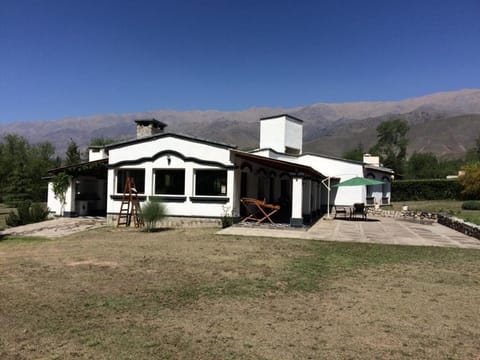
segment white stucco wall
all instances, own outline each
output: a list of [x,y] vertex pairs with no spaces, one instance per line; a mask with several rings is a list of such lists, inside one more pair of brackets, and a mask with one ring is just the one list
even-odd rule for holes
[[[112,195],[122,195],[117,193],[116,174],[117,169],[145,169],[145,196],[162,196],[168,215],[173,216],[206,217],[221,217],[226,210],[231,213],[234,208],[235,189],[233,164],[230,160],[230,153],[228,148],[216,146],[201,142],[190,141],[185,139],[166,136],[150,141],[135,143],[119,148],[109,149],[109,165],[145,158],[146,160],[137,164],[126,164],[108,170],[108,186],[107,215],[117,215],[120,209],[121,201],[117,199],[112,199]],[[195,191],[195,171],[200,169],[223,170],[227,171],[227,192],[225,196],[198,196]],[[163,195],[154,193],[154,173],[156,169],[185,169],[185,182],[184,201],[178,201],[178,195]],[[168,152],[154,160],[148,159],[163,151]],[[168,198],[177,198],[177,201],[168,201]],[[213,162],[218,164],[207,164],[203,162]]]
[[[62,215],[62,207],[60,202],[55,196],[53,189],[53,183],[50,181],[48,184],[47,205],[51,214],[58,216]],[[74,191],[75,184],[71,181],[70,185],[66,193],[66,201],[63,208],[64,213],[68,214],[75,211],[75,189]]]
[[107,153],[105,149],[89,149],[89,161],[95,161],[104,159],[108,157]]
[[301,154],[303,138],[303,127],[302,123],[294,119],[292,119],[286,116],[280,116],[274,118],[262,119],[260,122],[260,148],[270,148],[278,152],[284,153],[287,147],[298,150]]
[[278,152],[285,152],[285,133],[286,129],[283,121],[279,121],[278,117],[273,119],[265,119],[260,121],[260,148],[270,148]]
[[[256,155],[270,157],[276,159],[300,164],[308,166],[328,177],[335,177],[340,178],[340,182],[358,176],[363,178],[364,174],[363,165],[361,164],[343,160],[319,156],[311,154],[306,154],[298,156],[294,156],[286,154],[282,154],[269,151],[262,150],[254,153]],[[332,205],[351,205],[355,203],[366,203],[366,188],[361,186],[356,187],[340,187],[331,190]],[[322,203],[326,206],[326,197],[324,192]]]

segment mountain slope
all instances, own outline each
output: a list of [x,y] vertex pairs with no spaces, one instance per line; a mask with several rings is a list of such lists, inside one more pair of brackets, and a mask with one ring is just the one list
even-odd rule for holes
[[407,120],[411,126],[409,152],[418,151],[431,151],[439,155],[458,156],[471,146],[479,133],[480,89],[440,93],[394,102],[359,102],[335,104],[317,104],[289,109],[281,108],[254,108],[238,112],[206,111],[184,111],[164,110],[127,114],[111,114],[49,121],[21,122],[0,125],[0,134],[16,133],[25,137],[31,142],[50,141],[56,146],[58,153],[63,154],[71,138],[81,147],[86,147],[92,138],[101,136],[118,139],[134,137],[135,127],[133,123],[134,119],[155,118],[168,124],[167,130],[223,142],[235,144],[241,147],[254,147],[258,145],[259,129],[259,118],[281,113],[289,113],[304,120],[304,130],[305,150],[338,155],[354,147],[360,142],[367,148],[376,141],[376,127],[382,121],[394,118],[402,118]]

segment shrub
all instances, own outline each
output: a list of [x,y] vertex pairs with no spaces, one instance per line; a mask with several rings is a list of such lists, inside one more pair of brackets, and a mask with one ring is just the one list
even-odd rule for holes
[[233,218],[229,211],[229,209],[228,207],[224,207],[223,209],[223,213],[221,218],[221,222],[222,228],[225,228],[230,226],[233,225]]
[[458,200],[463,198],[462,192],[463,188],[458,180],[436,179],[432,179],[430,180],[406,180],[394,181],[392,184],[392,201],[408,201],[431,200]]
[[46,220],[48,216],[49,212],[49,210],[46,204],[44,203],[33,203],[30,208],[30,213],[31,221],[32,223],[36,222],[40,222]]
[[462,205],[462,209],[465,210],[480,210],[480,201],[471,200],[469,201],[465,201]]
[[165,208],[163,204],[157,201],[148,201],[142,206],[141,215],[146,225],[146,230],[149,232],[153,230],[157,221],[159,221],[165,217],[166,213]]
[[49,211],[46,205],[42,203],[32,203],[28,200],[19,203],[17,207],[17,212],[11,211],[6,219],[6,224],[11,227],[13,227],[43,221],[47,219],[48,213]]

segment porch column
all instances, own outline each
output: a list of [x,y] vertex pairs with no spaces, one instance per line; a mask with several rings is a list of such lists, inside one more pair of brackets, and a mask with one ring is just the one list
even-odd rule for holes
[[317,216],[318,204],[318,184],[315,180],[314,182],[313,180],[311,190],[312,188],[312,194],[311,199],[312,197],[312,202],[311,206],[313,218]]
[[312,201],[311,197],[312,185],[312,181],[308,179],[303,181],[303,194],[302,215],[305,222],[305,223],[309,224],[311,223],[312,215]]
[[292,178],[292,212],[290,222],[291,227],[301,227],[303,224],[302,210],[303,194],[303,175],[293,175]]
[[236,169],[228,172],[233,174],[233,189],[232,193],[231,200],[230,199],[232,205],[231,214],[232,217],[235,218],[235,221],[238,221],[240,217],[240,208],[241,186],[241,175],[242,173],[240,169]]
[[67,217],[73,217],[77,215],[76,212],[75,205],[76,185],[75,178],[71,176],[70,181],[70,185],[66,192],[65,197],[65,202],[62,216]]

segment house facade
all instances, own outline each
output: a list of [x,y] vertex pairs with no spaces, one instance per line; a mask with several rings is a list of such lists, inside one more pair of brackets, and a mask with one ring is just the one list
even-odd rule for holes
[[[376,204],[387,204],[390,200],[390,185],[393,173],[374,161],[358,162],[302,152],[303,121],[286,114],[260,119],[260,148],[251,152],[240,151],[234,146],[164,131],[166,125],[154,119],[136,121],[137,138],[101,147],[91,147],[89,151],[89,162],[69,167],[51,170],[52,176],[61,171],[71,175],[71,182],[63,208],[53,192],[52,182],[49,186],[48,205],[54,214],[69,216],[93,214],[104,214],[111,222],[115,221],[120,209],[126,178],[133,177],[140,201],[155,200],[163,202],[169,216],[196,218],[219,218],[227,214],[236,218],[245,215],[239,199],[246,197],[260,199],[272,204],[279,204],[281,209],[276,216],[276,220],[298,226],[311,222],[333,205],[351,205],[357,202]],[[333,188],[333,184],[357,176],[363,176],[385,181],[385,185],[377,187]]]

